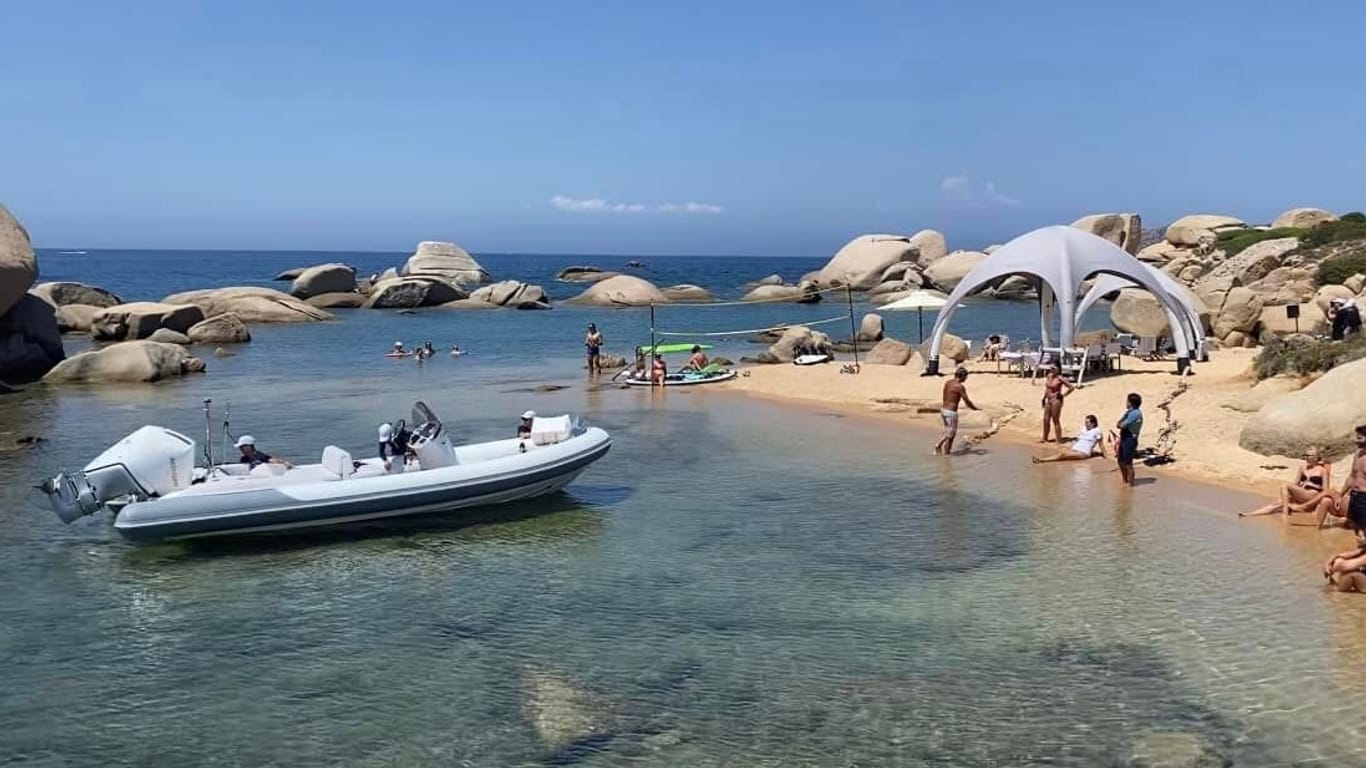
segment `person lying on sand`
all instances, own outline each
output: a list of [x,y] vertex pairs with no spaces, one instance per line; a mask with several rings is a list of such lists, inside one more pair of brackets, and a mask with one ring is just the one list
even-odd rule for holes
[[1320,522],[1330,511],[1337,515],[1338,497],[1331,487],[1331,465],[1324,461],[1319,448],[1311,447],[1306,451],[1304,464],[1298,471],[1294,480],[1281,486],[1278,500],[1269,503],[1250,512],[1240,513],[1240,517],[1262,516],[1276,513],[1289,514],[1321,508],[1319,518]]
[[1105,457],[1105,453],[1102,443],[1103,432],[1098,425],[1098,418],[1093,415],[1087,415],[1084,421],[1084,428],[1073,443],[1068,448],[1058,450],[1052,455],[1040,457],[1032,457],[1032,461],[1036,464],[1062,461],[1085,460],[1097,456]]
[[1354,549],[1334,555],[1324,566],[1323,575],[1339,592],[1366,592],[1366,529],[1356,528],[1357,545]]

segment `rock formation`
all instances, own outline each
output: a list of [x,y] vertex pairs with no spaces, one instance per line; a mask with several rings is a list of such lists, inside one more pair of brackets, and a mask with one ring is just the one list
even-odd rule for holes
[[27,292],[38,276],[38,264],[25,229],[0,204],[0,378],[11,383],[30,380],[39,377],[65,357],[54,307],[45,300]]
[[1219,232],[1228,229],[1246,228],[1246,223],[1232,216],[1202,214],[1186,215],[1167,227],[1165,234],[1166,242],[1180,246],[1195,246],[1207,242],[1213,242]]
[[319,294],[305,299],[306,303],[313,307],[323,309],[353,309],[362,307],[368,299],[369,292],[364,294],[357,292],[333,292]]
[[670,302],[657,286],[641,278],[629,275],[617,275],[595,283],[582,293],[568,300],[568,303],[607,307],[614,306],[647,306],[652,303],[657,304],[666,304]]
[[331,314],[282,292],[267,288],[253,287],[227,287],[178,293],[166,297],[163,302],[169,304],[192,304],[199,307],[205,317],[229,313],[236,314],[244,323],[283,323],[320,321],[334,319]]
[[670,301],[676,303],[705,303],[714,301],[715,297],[711,292],[700,286],[692,284],[679,284],[662,289],[662,293]]
[[61,362],[44,376],[43,381],[51,383],[140,382],[150,382],[194,372],[202,372],[205,368],[203,361],[189,354],[182,346],[143,340],[114,344],[99,350],[79,354]]
[[1295,208],[1286,211],[1278,216],[1272,224],[1272,228],[1299,228],[1308,229],[1322,223],[1336,221],[1338,217],[1330,212],[1315,208]]
[[617,275],[617,272],[604,271],[594,266],[570,266],[560,270],[556,277],[556,281],[567,282],[579,282],[586,283],[597,282]]
[[931,230],[925,230],[912,237],[884,234],[858,236],[842,247],[820,271],[817,280],[821,286],[847,285],[856,290],[868,290],[881,282],[880,278],[891,266],[903,261],[926,265],[943,257],[944,241],[942,234]]
[[760,285],[747,293],[739,299],[744,302],[773,302],[816,303],[820,302],[822,297],[815,283],[810,281],[797,285]]
[[44,282],[34,286],[31,292],[58,307],[69,305],[83,305],[99,307],[109,307],[124,303],[119,296],[102,288],[74,282]]
[[1239,443],[1245,449],[1266,455],[1300,457],[1311,446],[1320,447],[1327,456],[1334,458],[1345,455],[1354,449],[1353,431],[1356,425],[1366,423],[1366,388],[1359,385],[1366,374],[1366,360],[1358,360],[1338,365],[1306,388],[1273,398],[1252,416],[1241,432]]
[[159,328],[147,337],[148,341],[163,343],[182,345],[188,345],[192,342],[186,334],[166,328]]
[[882,340],[884,336],[884,323],[883,319],[880,315],[873,313],[868,313],[863,316],[860,323],[857,339],[862,342],[876,342]]
[[833,346],[828,336],[824,332],[813,331],[807,326],[796,325],[786,328],[778,339],[764,352],[757,357],[760,363],[790,363],[795,358],[797,349],[816,353],[833,354]]
[[305,268],[293,282],[289,293],[296,298],[304,299],[327,293],[346,293],[356,291],[356,275],[354,267],[338,263],[328,263]]
[[975,267],[987,258],[986,254],[975,251],[958,251],[947,255],[927,267],[924,273],[925,280],[942,292],[951,293],[960,281]]
[[193,343],[202,344],[244,343],[251,341],[251,336],[247,327],[235,313],[224,313],[206,319],[192,326],[186,334]]
[[1110,213],[1085,216],[1073,222],[1071,226],[1091,233],[1108,240],[1132,254],[1138,254],[1142,231],[1141,217],[1136,213]]
[[457,301],[444,305],[453,308],[504,308],[527,309],[550,309],[549,301],[544,291],[540,286],[527,284],[514,280],[507,280],[484,286],[471,293],[467,299]]
[[94,317],[105,308],[104,307],[79,304],[68,304],[57,307],[56,316],[58,326],[60,333],[89,333]]
[[455,283],[462,285],[478,285],[488,281],[491,275],[466,251],[453,243],[432,241],[424,241],[419,244],[415,252],[407,261],[400,273],[404,276],[427,274],[440,275]]
[[440,305],[468,298],[468,294],[456,283],[443,275],[423,274],[397,278],[390,280],[382,280],[373,286],[365,302],[362,306],[369,309],[410,309]]
[[870,364],[901,366],[908,363],[914,354],[913,348],[905,343],[891,338],[884,338],[877,342],[871,349],[866,352],[863,363]]
[[115,341],[145,339],[161,328],[183,334],[192,326],[204,319],[204,314],[198,306],[191,304],[180,304],[149,302],[134,302],[105,308],[96,313],[91,321],[90,332],[94,339]]

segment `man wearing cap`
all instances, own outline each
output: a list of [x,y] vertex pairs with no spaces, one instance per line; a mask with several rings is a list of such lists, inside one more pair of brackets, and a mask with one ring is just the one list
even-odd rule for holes
[[384,465],[386,472],[395,474],[402,473],[406,468],[407,446],[409,434],[405,428],[395,431],[392,425],[388,423],[382,423],[378,429],[379,447],[379,455]]
[[594,323],[588,323],[587,328],[587,333],[584,340],[587,356],[587,366],[590,374],[601,372],[600,361],[600,353],[603,342],[603,337]]
[[522,414],[520,423],[517,428],[516,438],[520,439],[529,438],[531,434],[533,421],[536,416],[535,411],[529,410]]
[[241,454],[238,462],[248,465],[250,470],[262,464],[276,464],[289,468],[294,465],[283,459],[278,459],[256,449],[256,442],[254,437],[250,435],[242,435],[235,443]]

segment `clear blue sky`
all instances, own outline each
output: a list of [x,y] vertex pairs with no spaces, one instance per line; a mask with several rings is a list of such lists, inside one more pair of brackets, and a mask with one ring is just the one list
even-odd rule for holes
[[1366,209],[1366,2],[1344,0],[1313,3],[1081,2],[688,2],[314,2],[75,2],[46,0],[0,3],[0,199],[23,219],[39,246],[407,249],[421,239],[452,239],[475,251],[825,255],[856,233],[941,228],[954,246],[974,246],[1090,212],[1137,209],[1152,224],[1189,212],[1230,213],[1261,222],[1290,206]]

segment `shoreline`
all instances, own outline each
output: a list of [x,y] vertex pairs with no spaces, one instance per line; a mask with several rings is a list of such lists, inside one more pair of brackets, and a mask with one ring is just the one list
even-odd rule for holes
[[[1151,474],[1269,501],[1300,464],[1300,459],[1255,454],[1238,446],[1237,437],[1253,411],[1231,409],[1227,405],[1247,393],[1256,382],[1245,374],[1257,350],[1216,351],[1208,363],[1198,364],[1185,389],[1169,405],[1175,436],[1170,464],[1136,467],[1140,475]],[[921,377],[918,357],[905,366],[864,365],[858,375],[840,374],[838,364],[805,367],[776,365],[745,367],[750,374],[718,386],[717,391],[733,397],[751,397],[802,409],[823,409],[887,427],[907,426],[925,432],[927,455],[941,426],[937,417],[940,389],[947,377]],[[957,453],[968,440],[976,443],[998,441],[1019,448],[1041,449],[1040,384],[995,371],[995,364],[969,361],[968,394],[982,410],[963,410]],[[1180,382],[1171,372],[1174,362],[1147,363],[1126,360],[1124,373],[1099,377],[1068,395],[1063,416],[1064,431],[1070,441],[1083,415],[1095,413],[1104,428],[1116,418],[1125,392],[1133,390],[1143,395],[1146,421],[1142,446],[1152,446],[1165,419],[1156,405],[1176,390]],[[1349,468],[1350,456],[1334,462],[1334,484],[1339,483]],[[1289,524],[1277,516],[1268,517],[1287,527],[1315,531],[1314,527]],[[1114,468],[1113,456],[1094,459]],[[1332,536],[1346,535],[1345,530],[1334,527]],[[990,433],[992,419],[1004,421]]]

